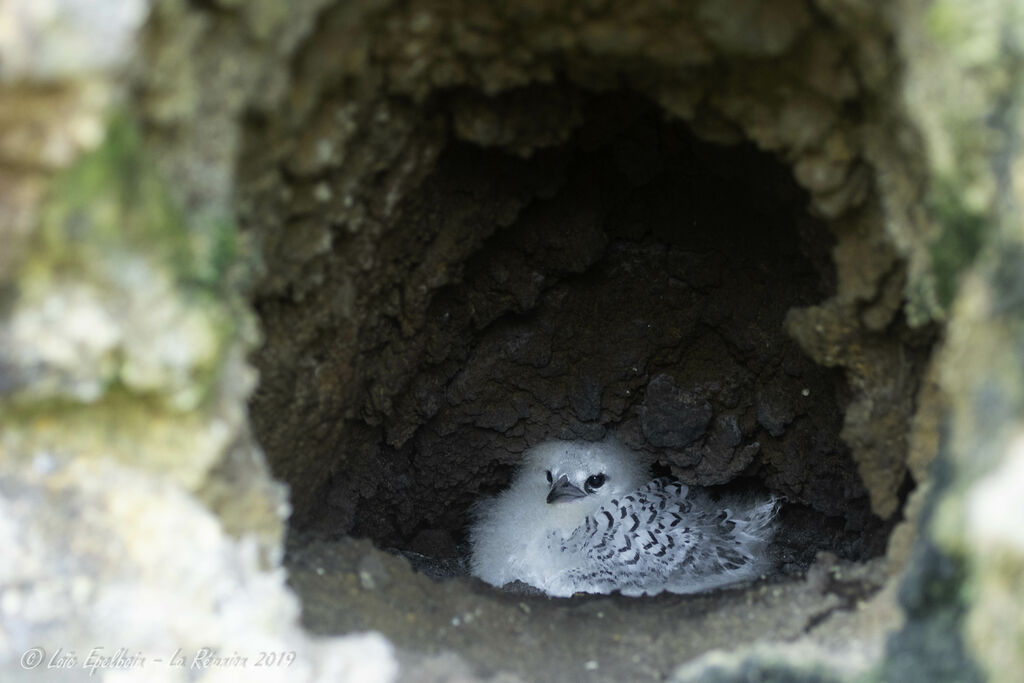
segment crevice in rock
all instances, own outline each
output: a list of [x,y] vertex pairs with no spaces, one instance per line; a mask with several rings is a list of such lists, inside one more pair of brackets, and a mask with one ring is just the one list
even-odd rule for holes
[[[435,557],[454,557],[462,551],[471,502],[506,485],[521,451],[550,437],[596,439],[611,431],[687,483],[706,486],[756,482],[806,510],[783,515],[804,550],[789,554],[806,566],[816,549],[827,548],[857,559],[880,553],[889,525],[874,516],[849,449],[839,436],[851,394],[843,373],[814,364],[785,333],[786,313],[835,296],[834,238],[825,222],[807,213],[807,197],[780,162],[745,143],[726,146],[703,142],[640,96],[626,92],[595,95],[564,85],[512,91],[500,105],[512,112],[560,108],[572,112],[573,125],[564,140],[535,140],[545,126],[502,134],[502,120],[488,118],[497,148],[457,141],[422,143],[437,161],[416,186],[380,214],[393,223],[364,254],[358,235],[335,237],[323,248],[314,289],[257,297],[269,342],[257,359],[265,378],[252,409],[263,443],[306,443],[305,427],[325,431],[326,442],[311,445],[324,476],[293,491],[295,529],[333,537],[350,535]],[[313,412],[292,426],[272,422],[286,396],[275,390],[282,373],[295,380],[295,368],[280,368],[276,356],[298,341],[322,393]],[[479,94],[455,91],[438,94],[422,109],[432,131],[468,127],[466,107],[483,107]],[[272,458],[287,481],[289,460]]]
[[[821,550],[851,563],[881,556],[906,496],[902,446],[887,435],[911,409],[933,333],[909,330],[899,313],[904,267],[879,236],[877,206],[865,194],[840,218],[830,217],[794,179],[815,183],[822,169],[794,168],[739,136],[717,134],[706,116],[688,126],[634,90],[593,91],[559,80],[487,96],[471,88],[440,89],[416,102],[399,96],[362,104],[349,120],[329,99],[313,114],[320,137],[305,135],[294,154],[273,170],[260,163],[261,149],[251,147],[252,204],[268,210],[254,218],[254,234],[267,266],[253,297],[267,340],[254,359],[263,379],[251,405],[255,430],[277,476],[291,485],[294,510],[287,561],[313,631],[380,628],[414,650],[425,644],[393,623],[390,604],[398,599],[416,613],[455,591],[468,590],[481,609],[505,609],[502,597],[462,575],[471,505],[506,486],[524,449],[550,438],[599,439],[610,433],[651,458],[657,471],[713,490],[768,490],[786,498],[773,560],[794,591]],[[352,566],[355,590],[376,591],[380,615],[364,614],[355,622],[309,605],[323,593],[322,566]],[[404,555],[418,570],[434,578],[458,577],[454,583],[415,583],[416,591],[440,591],[416,605],[372,577],[382,561],[353,538]],[[850,601],[818,590],[804,614],[824,622]],[[281,134],[273,120],[253,121],[253,140]],[[346,157],[324,163],[341,139],[349,145]],[[705,610],[730,609],[710,598]]]

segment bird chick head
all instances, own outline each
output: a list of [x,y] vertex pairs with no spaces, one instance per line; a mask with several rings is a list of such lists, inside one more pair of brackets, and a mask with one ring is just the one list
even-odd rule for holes
[[648,469],[638,456],[614,440],[608,439],[602,442],[551,441],[539,445],[527,452],[524,463],[517,475],[515,485],[530,505],[544,506],[548,517],[564,518],[565,524],[574,526],[612,499],[634,491],[649,480]]

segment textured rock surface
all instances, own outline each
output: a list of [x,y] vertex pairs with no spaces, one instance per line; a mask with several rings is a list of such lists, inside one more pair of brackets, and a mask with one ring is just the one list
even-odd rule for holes
[[816,566],[806,578],[767,583],[745,590],[727,591],[716,596],[677,596],[648,599],[597,596],[556,600],[534,595],[497,594],[480,582],[450,581],[439,585],[420,574],[413,573],[405,559],[380,553],[369,542],[346,539],[334,543],[317,542],[297,544],[289,578],[305,604],[304,621],[315,634],[371,629],[388,633],[396,645],[433,655],[457,651],[483,679],[499,671],[512,672],[526,680],[664,681],[678,665],[712,649],[731,649],[771,633],[778,644],[795,641],[812,632],[815,639],[836,638],[835,625],[820,627],[838,613],[872,624],[869,633],[857,633],[865,650],[859,663],[853,655],[844,662],[853,672],[876,660],[884,644],[885,627],[894,621],[891,613],[872,623],[870,616],[880,617],[874,605],[857,603],[875,592],[884,576],[879,565],[853,568],[826,561]]
[[[713,410],[713,421],[696,441],[658,454],[664,464],[691,483],[716,484],[751,475],[804,504],[863,526],[865,489],[875,515],[893,518],[905,483],[906,432],[933,333],[906,325],[900,310],[908,286],[915,311],[928,311],[926,284],[910,284],[888,220],[916,200],[923,183],[898,110],[853,104],[891,99],[897,86],[887,18],[854,6],[823,6],[831,21],[814,24],[803,3],[743,3],[673,8],[613,2],[584,9],[567,2],[504,8],[422,2],[405,9],[364,6],[326,9],[315,32],[299,48],[287,96],[290,107],[252,118],[241,178],[243,220],[260,246],[266,268],[254,299],[268,338],[256,361],[263,380],[252,406],[256,429],[278,476],[308,495],[294,500],[299,527],[316,520],[336,532],[354,530],[394,545],[443,527],[460,536],[456,518],[481,489],[499,487],[524,446],[557,433],[596,438],[613,425],[639,448],[664,449],[633,425],[639,411],[658,412],[644,395],[648,383],[665,372]],[[746,146],[712,149],[660,119],[665,113],[685,121],[700,140],[735,144],[745,139],[789,165],[806,198],[772,162]],[[781,322],[790,309],[787,331],[825,371],[808,363],[787,338]],[[874,182],[875,174],[899,173],[899,187]]]
[[[245,403],[256,379],[243,357],[255,338],[253,320],[240,295],[235,227],[212,211],[189,212],[170,191],[139,134],[136,117],[126,113],[125,84],[115,78],[131,58],[145,3],[92,4],[68,1],[0,4],[4,84],[0,98],[5,124],[0,149],[3,254],[0,258],[0,525],[0,676],[5,680],[94,680],[95,676],[168,681],[237,679],[243,666],[251,678],[266,680],[392,680],[398,668],[391,645],[379,635],[334,639],[312,639],[299,627],[299,603],[286,587],[280,562],[285,498],[249,434]],[[256,663],[261,651],[288,655],[290,665],[262,668]],[[206,667],[201,651],[247,661]]]
[[[91,663],[125,650],[121,664],[98,664],[98,676],[126,675],[135,680],[229,680],[242,676],[256,680],[391,680],[397,669],[391,645],[379,635],[319,641],[308,637],[298,626],[299,602],[284,588],[284,569],[266,570],[256,538],[250,535],[237,540],[227,536],[219,520],[167,476],[84,458],[62,465],[52,456],[38,454],[29,467],[16,469],[7,461],[0,476],[0,540],[8,551],[0,568],[3,585],[2,617],[5,635],[0,655],[5,680],[91,680]],[[261,669],[257,662],[260,651],[289,657],[289,664]],[[218,665],[199,655],[205,649],[225,658],[244,657],[247,663]],[[180,650],[184,659],[176,664],[172,656]],[[25,659],[38,650],[43,660]],[[72,662],[62,671],[59,662]]]
[[[927,207],[938,233],[928,252],[941,293],[949,299],[963,280],[950,314],[946,343],[937,358],[934,380],[946,398],[935,490],[903,591],[903,602],[912,621],[891,646],[890,666],[903,680],[1012,680],[1022,665],[1024,548],[1019,531],[1024,518],[1019,502],[1021,479],[1022,353],[1024,346],[1022,261],[1021,160],[1024,156],[1019,140],[1024,87],[1019,68],[1024,37],[1019,3],[995,2],[983,18],[964,2],[936,2],[904,25],[904,40],[911,58],[907,103],[923,133],[935,182]],[[958,93],[955,101],[933,88],[938,76]],[[979,253],[977,265],[962,277],[964,257]]]
[[[130,648],[158,656],[173,647],[295,651],[295,665],[267,679],[297,680],[423,680],[567,677],[735,680],[755,676],[815,680],[1006,680],[1021,669],[1021,394],[1020,81],[1021,12],[1011,0],[876,4],[857,0],[660,2],[265,2],[158,0],[140,30],[147,3],[122,0],[100,15],[76,0],[0,4],[0,99],[0,546],[0,678],[35,677],[18,663],[26,648]],[[737,592],[672,600],[585,599],[561,602],[493,592],[460,576],[438,584],[349,533],[430,555],[421,566],[452,575],[469,501],[504,484],[524,447],[553,435],[596,438],[611,429],[687,482],[768,487],[789,497],[779,558],[787,576]],[[274,473],[290,485],[296,528],[330,532],[332,540],[296,534],[287,558],[307,629],[326,636],[378,628],[388,635],[321,639],[298,628],[298,603],[281,570],[284,491],[268,474],[264,447]],[[948,317],[948,338],[936,357],[931,345]],[[951,310],[967,262],[980,257]],[[235,671],[205,671],[202,679],[237,678]]]

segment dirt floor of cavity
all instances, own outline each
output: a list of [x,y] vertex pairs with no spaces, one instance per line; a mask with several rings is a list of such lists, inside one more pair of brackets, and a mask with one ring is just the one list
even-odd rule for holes
[[303,602],[303,625],[314,634],[330,635],[369,630],[382,632],[404,651],[426,659],[454,652],[466,660],[482,677],[505,671],[531,681],[655,681],[667,679],[677,667],[714,648],[732,650],[757,642],[792,643],[806,637],[841,642],[846,651],[880,650],[884,631],[877,622],[894,621],[891,597],[874,599],[886,577],[883,560],[848,564],[824,553],[808,572],[788,577],[764,580],[748,586],[693,596],[665,595],[654,598],[625,598],[621,596],[580,596],[566,600],[504,592],[463,576],[438,582],[413,571],[406,559],[376,549],[369,541],[346,538],[332,541],[291,538],[287,559],[291,585]]

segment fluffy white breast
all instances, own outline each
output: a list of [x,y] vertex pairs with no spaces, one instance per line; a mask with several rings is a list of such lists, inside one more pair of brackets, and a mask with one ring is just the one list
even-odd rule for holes
[[519,580],[555,596],[570,596],[577,592],[607,593],[618,590],[628,595],[655,594],[664,590],[681,593],[696,592],[755,578],[768,567],[764,551],[774,532],[778,502],[775,498],[719,500],[664,478],[650,481],[642,459],[611,438],[601,443],[549,441],[528,451],[509,488],[494,498],[483,500],[474,509],[476,520],[471,529],[471,573],[498,587]]

